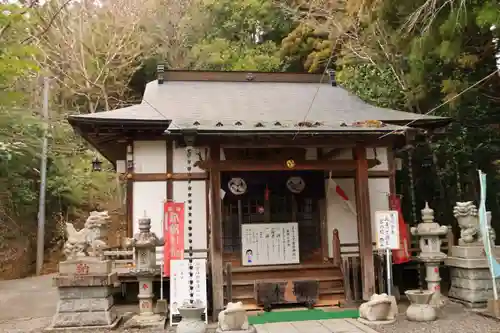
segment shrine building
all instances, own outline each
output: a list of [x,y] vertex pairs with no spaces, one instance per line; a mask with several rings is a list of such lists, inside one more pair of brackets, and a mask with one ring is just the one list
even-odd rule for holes
[[[78,133],[114,165],[127,184],[126,201],[128,237],[137,231],[138,218],[145,214],[152,219],[152,231],[163,237],[164,204],[166,200],[183,203],[192,200],[192,226],[187,226],[187,209],[183,227],[185,252],[191,245],[195,258],[207,258],[210,307],[216,315],[228,301],[242,301],[248,309],[258,308],[265,300],[265,290],[275,286],[281,288],[281,299],[288,302],[300,285],[314,295],[315,305],[333,305],[344,299],[343,274],[338,262],[333,233],[336,228],[341,244],[358,244],[363,298],[371,296],[376,290],[374,259],[374,211],[388,209],[388,194],[395,193],[395,149],[403,147],[416,131],[437,129],[449,123],[449,119],[387,109],[369,105],[336,84],[333,75],[284,73],[236,72],[165,71],[159,69],[157,80],[147,84],[142,103],[116,110],[68,117],[68,121]],[[157,264],[163,263],[163,248],[158,248]],[[194,147],[188,158],[186,145]]]

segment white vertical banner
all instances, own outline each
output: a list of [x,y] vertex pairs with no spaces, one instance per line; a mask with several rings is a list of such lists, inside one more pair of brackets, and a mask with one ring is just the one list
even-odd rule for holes
[[[171,320],[174,315],[180,315],[178,308],[182,306],[184,302],[190,300],[189,275],[189,259],[184,259],[182,260],[171,260],[170,265],[170,308],[169,314],[170,318],[170,325],[173,326],[178,325]],[[205,309],[205,322],[208,323],[207,306],[207,290],[206,267],[206,259],[193,259],[193,295],[194,302],[201,302]]]

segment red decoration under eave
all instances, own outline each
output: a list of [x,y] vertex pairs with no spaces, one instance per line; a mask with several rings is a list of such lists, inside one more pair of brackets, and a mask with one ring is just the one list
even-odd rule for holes
[[342,197],[343,200],[348,201],[349,199],[348,197],[342,188],[338,185],[336,185],[336,193],[341,197]]
[[400,249],[394,250],[392,252],[393,264],[400,264],[405,263],[410,261],[409,248],[409,242],[408,231],[405,224],[404,219],[401,208],[401,203],[400,199],[397,195],[391,194],[389,197],[389,205],[390,209],[398,211],[399,221],[399,231],[400,245]]
[[267,186],[266,184],[265,194],[264,192],[264,197],[265,201],[268,201],[269,199],[270,191]]

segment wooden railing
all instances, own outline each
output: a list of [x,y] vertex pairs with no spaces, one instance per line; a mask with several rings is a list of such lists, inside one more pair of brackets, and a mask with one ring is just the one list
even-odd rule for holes
[[[359,243],[341,243],[338,230],[334,228],[333,233],[333,263],[341,268],[344,279],[344,289],[347,302],[357,302],[362,300],[361,277],[361,262],[359,254]],[[374,250],[373,251],[375,272],[376,290],[377,293],[387,292],[386,280],[386,259],[384,254],[375,249],[375,243],[373,243]],[[418,245],[417,237],[412,236],[407,225],[410,242],[409,254],[412,260],[407,264],[405,264],[405,269],[409,269],[416,270],[420,268],[416,259],[418,255],[421,251]],[[454,244],[454,237],[450,226],[448,234],[442,240],[441,250],[449,255]]]

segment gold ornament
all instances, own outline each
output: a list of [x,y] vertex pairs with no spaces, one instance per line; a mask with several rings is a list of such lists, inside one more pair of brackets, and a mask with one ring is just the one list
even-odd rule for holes
[[126,175],[127,179],[132,179],[133,177],[134,176],[130,173],[129,173]]
[[286,164],[287,168],[291,169],[295,167],[296,165],[295,161],[291,159],[290,159],[286,161]]

